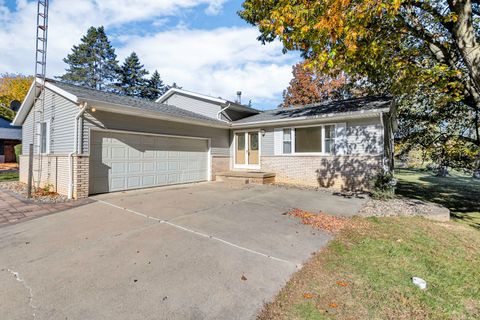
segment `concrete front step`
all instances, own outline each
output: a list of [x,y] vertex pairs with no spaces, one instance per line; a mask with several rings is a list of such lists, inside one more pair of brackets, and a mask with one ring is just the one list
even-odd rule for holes
[[216,173],[215,178],[218,181],[237,183],[246,184],[273,184],[275,181],[275,173],[255,171],[229,171],[227,172],[222,172]]

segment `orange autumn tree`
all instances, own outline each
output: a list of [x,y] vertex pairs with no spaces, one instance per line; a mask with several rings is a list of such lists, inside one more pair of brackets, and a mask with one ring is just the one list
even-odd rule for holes
[[0,116],[8,120],[13,120],[15,115],[14,111],[10,109],[10,103],[15,100],[22,101],[25,97],[28,91],[33,80],[33,77],[30,77],[17,74],[2,74],[0,77]]
[[289,86],[283,93],[283,107],[299,106],[309,104],[320,102],[330,99],[341,99],[346,94],[342,91],[346,88],[347,79],[343,73],[335,77],[326,76],[317,72],[313,69],[306,66],[309,63],[305,61],[294,65],[292,70],[293,78],[290,82]]

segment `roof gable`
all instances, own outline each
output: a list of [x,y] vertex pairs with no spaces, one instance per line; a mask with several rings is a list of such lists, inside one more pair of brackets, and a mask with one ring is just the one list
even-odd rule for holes
[[[47,79],[45,87],[66,98],[77,104],[86,102],[91,106],[95,106],[99,111],[103,107],[108,109],[108,111],[122,113],[132,113],[137,115],[156,116],[179,122],[195,122],[212,125],[225,126],[225,123],[199,114],[168,105],[154,102],[149,100],[131,97],[101,91],[89,88],[73,85],[49,79]],[[32,106],[35,99],[35,83],[32,83],[30,90],[14,120],[15,125],[22,125]]]
[[172,88],[155,101],[159,103],[163,103],[176,94],[188,97],[195,100],[200,100],[212,103],[217,105],[223,108],[229,106],[230,109],[251,113],[259,113],[259,110],[257,110],[248,106],[235,102],[221,98],[221,97],[217,98],[210,96],[177,88]]

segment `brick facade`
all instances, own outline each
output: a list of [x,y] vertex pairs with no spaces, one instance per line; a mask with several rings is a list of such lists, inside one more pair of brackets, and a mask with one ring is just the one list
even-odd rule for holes
[[216,174],[218,172],[222,172],[229,171],[230,169],[230,157],[228,156],[213,156],[212,159],[212,180],[215,180]]
[[[69,173],[69,163],[67,155],[45,155],[43,156],[35,156],[33,165],[34,181],[36,186],[38,182],[38,175],[39,161],[41,166],[40,187],[51,186],[55,192],[64,195],[68,195]],[[89,175],[89,156],[73,156],[73,176],[74,180],[73,199],[79,199],[88,197]],[[20,175],[19,180],[24,183],[28,183],[28,155],[22,155],[19,162],[20,170]]]
[[89,195],[89,156],[75,156],[73,163],[73,175],[74,181],[73,198],[78,199],[87,198]]
[[373,176],[381,166],[381,156],[263,156],[261,159],[261,170],[276,173],[275,181],[281,183],[293,184],[335,189],[340,190],[356,190],[369,189]]

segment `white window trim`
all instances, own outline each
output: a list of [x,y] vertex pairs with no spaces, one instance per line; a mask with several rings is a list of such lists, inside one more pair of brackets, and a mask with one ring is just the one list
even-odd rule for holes
[[[260,129],[256,129],[252,130],[250,129],[246,129],[244,130],[240,130],[234,131],[233,136],[233,159],[234,169],[261,169],[261,159],[262,138],[261,131]],[[239,133],[244,133],[245,135],[245,159],[248,160],[248,132],[257,132],[258,134],[258,144],[259,160],[259,164],[257,165],[241,164],[237,164],[236,161],[235,153],[237,149],[236,148],[236,134]]]
[[[49,120],[44,122],[38,122],[36,123],[37,127],[36,129],[38,134],[36,135],[37,143],[37,150],[38,154],[44,155],[48,155],[51,153],[50,146],[50,124]],[[42,130],[42,123],[45,123],[45,130],[46,134],[45,139],[45,150],[43,153],[42,150],[42,137],[43,139]]]
[[[282,130],[291,129],[291,140],[292,153],[283,153],[283,130],[282,133],[282,155],[285,156],[331,156],[335,155],[335,151],[331,153],[326,153],[325,146],[326,148],[325,139],[325,126],[333,126],[334,133],[333,142],[334,144],[337,137],[336,134],[337,123],[326,123],[328,124],[313,125],[309,125],[289,127],[282,128]],[[322,139],[322,152],[306,152],[304,153],[300,152],[296,152],[295,140],[295,129],[300,128],[312,128],[315,127],[321,127]]]

